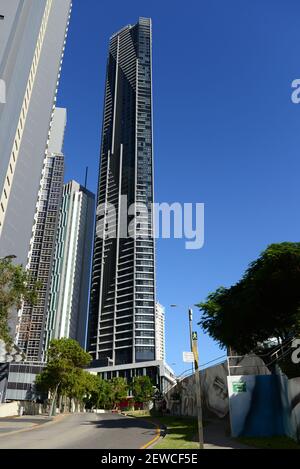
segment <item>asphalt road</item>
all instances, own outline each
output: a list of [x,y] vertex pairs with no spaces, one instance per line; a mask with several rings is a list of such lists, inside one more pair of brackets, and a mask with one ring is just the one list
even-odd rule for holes
[[121,415],[111,414],[99,414],[88,413],[84,414],[69,415],[54,422],[43,424],[32,429],[6,436],[0,434],[0,449],[138,449],[150,442],[156,435],[156,429],[149,424],[138,419],[127,418]]

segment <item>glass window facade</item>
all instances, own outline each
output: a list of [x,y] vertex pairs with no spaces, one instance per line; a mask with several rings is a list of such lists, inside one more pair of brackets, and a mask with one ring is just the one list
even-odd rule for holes
[[[88,339],[88,348],[95,361],[106,366],[110,357],[115,365],[155,360],[155,245],[153,233],[153,164],[152,119],[152,25],[150,19],[141,18],[135,26],[128,26],[112,36],[110,43],[107,70],[98,193],[98,205],[110,203],[114,206],[118,221],[125,214],[128,228],[133,222],[136,238],[121,234],[119,221],[116,227],[116,237],[108,237],[104,235],[110,213],[98,217],[96,233],[94,252]],[[108,317],[112,320],[113,333],[103,336],[103,328],[107,326]],[[147,335],[144,334],[139,325],[140,321],[147,322]],[[128,215],[128,208],[135,203],[134,214]],[[140,204],[148,209],[142,213]],[[125,212],[123,200],[126,195]]]

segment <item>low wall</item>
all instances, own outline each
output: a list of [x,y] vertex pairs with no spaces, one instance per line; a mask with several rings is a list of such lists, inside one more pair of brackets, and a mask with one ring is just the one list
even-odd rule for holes
[[26,415],[41,415],[45,413],[47,413],[47,406],[43,406],[43,405],[31,402],[22,402],[21,405],[23,409],[23,414]]
[[[228,366],[227,361],[208,368],[200,372],[201,391],[203,412],[205,417],[215,416],[222,419],[229,416],[229,403],[227,379],[228,373]],[[192,375],[178,382],[165,396],[166,406],[168,410],[172,415],[189,416],[197,417],[196,389],[195,378],[196,376]],[[241,368],[232,369],[231,374],[237,374],[242,369],[245,374],[255,374],[266,375],[270,374],[264,363],[259,357],[251,356],[246,356],[236,362]]]
[[292,435],[300,444],[300,377],[296,378],[293,378],[288,381],[288,400],[290,405],[291,419]]
[[11,402],[13,403],[1,404],[0,405],[0,418],[17,416],[19,415],[20,407],[20,403],[18,402]]
[[[287,379],[276,375],[262,376],[251,375],[249,376],[232,376],[228,377],[228,385],[230,400],[230,409],[231,431],[233,437],[262,437],[281,436],[287,434],[291,435],[291,430],[289,427],[290,416],[287,395]],[[287,402],[283,406],[283,398]]]
[[[203,415],[212,414],[220,418],[226,417],[229,412],[229,404],[227,388],[227,362],[210,368],[200,373]],[[193,375],[182,380],[167,393],[165,397],[167,411],[173,415],[195,417],[197,416],[196,387],[195,376]]]
[[25,402],[13,401],[15,402],[0,404],[0,418],[10,417],[24,415],[41,415],[46,412],[46,408],[39,404],[34,403],[30,402]]
[[279,374],[268,376],[244,376],[228,377],[228,384],[230,400],[230,411],[232,436],[263,437],[272,436],[287,435],[300,443],[300,378],[289,379],[283,374]]

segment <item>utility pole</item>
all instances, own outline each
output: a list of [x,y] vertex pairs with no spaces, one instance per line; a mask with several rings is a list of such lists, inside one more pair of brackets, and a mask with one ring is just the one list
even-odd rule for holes
[[88,177],[88,175],[89,167],[86,167],[85,180],[85,187],[84,185],[85,189],[87,189]]
[[202,410],[202,403],[200,375],[199,364],[198,341],[197,332],[192,332],[192,350],[194,355],[195,371],[195,383],[196,395],[197,413],[198,423],[199,445],[200,449],[204,449],[204,437],[203,433]]
[[[190,341],[190,349],[192,353],[193,351],[193,340],[192,336],[193,330],[193,312],[192,308],[189,308],[188,312],[189,314],[189,323]],[[194,373],[194,362],[192,365],[192,370]]]
[[[197,332],[193,332],[193,312],[192,308],[188,308],[189,322],[190,346],[194,356],[194,362],[195,380],[195,386],[197,409],[198,426],[199,440],[199,445],[200,449],[204,449],[204,437],[203,433],[202,410],[201,384],[200,379],[199,361],[198,344],[198,339]],[[178,306],[174,304],[170,307],[175,308]]]

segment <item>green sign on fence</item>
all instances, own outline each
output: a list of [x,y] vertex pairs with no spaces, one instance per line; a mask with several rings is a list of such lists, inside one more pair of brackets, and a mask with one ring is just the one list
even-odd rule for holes
[[232,384],[233,388],[233,392],[236,393],[242,393],[247,392],[247,389],[246,382],[233,382]]

